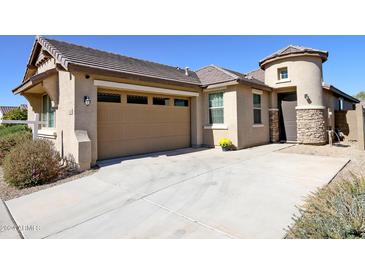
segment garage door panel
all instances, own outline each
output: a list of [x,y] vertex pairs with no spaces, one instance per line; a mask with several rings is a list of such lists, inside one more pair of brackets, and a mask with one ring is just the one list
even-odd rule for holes
[[101,142],[109,141],[122,140],[124,135],[124,131],[122,127],[120,127],[118,123],[111,123],[113,124],[109,124],[98,127],[98,141]]
[[106,103],[102,102],[104,103],[98,103],[98,122],[104,123],[105,122],[107,123],[118,122],[122,121],[124,113],[125,112],[121,111],[121,104],[111,103]]
[[128,123],[145,123],[148,118],[146,115],[148,107],[141,105],[134,106],[126,105],[125,106],[122,110],[125,114],[123,122]]
[[98,103],[98,159],[103,159],[161,151],[187,147],[190,147],[190,107],[166,106],[129,104],[125,103]]

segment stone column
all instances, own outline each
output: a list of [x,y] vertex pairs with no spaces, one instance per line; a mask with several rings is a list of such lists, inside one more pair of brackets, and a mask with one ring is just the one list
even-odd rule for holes
[[274,143],[279,142],[279,110],[276,108],[270,108],[269,111],[269,126],[270,142]]
[[311,107],[297,107],[296,111],[297,115],[297,139],[298,143],[306,144],[321,145],[326,144],[327,140],[326,126],[325,117],[325,108],[323,107],[309,108]]

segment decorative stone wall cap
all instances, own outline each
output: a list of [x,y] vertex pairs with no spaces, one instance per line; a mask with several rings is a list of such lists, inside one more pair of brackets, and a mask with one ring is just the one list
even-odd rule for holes
[[323,109],[327,108],[325,106],[313,105],[310,105],[306,106],[298,106],[297,105],[296,110],[312,110],[319,109]]
[[279,111],[279,109],[277,108],[269,108],[269,111]]

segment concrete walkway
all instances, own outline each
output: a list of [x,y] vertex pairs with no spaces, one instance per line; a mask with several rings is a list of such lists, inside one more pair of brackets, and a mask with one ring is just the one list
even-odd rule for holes
[[300,204],[308,193],[329,182],[336,173],[347,163],[348,159],[281,153],[279,150],[289,145],[283,144],[271,144],[250,149],[228,152],[223,152],[218,149],[187,149],[102,162],[100,170],[92,175],[6,202],[18,225],[32,225],[40,229],[22,232],[25,238],[281,238],[286,235],[284,230],[291,222],[292,215],[296,212],[295,205]]
[[0,239],[19,239],[20,237],[19,232],[18,234],[17,228],[10,215],[6,206],[2,200],[0,198]]

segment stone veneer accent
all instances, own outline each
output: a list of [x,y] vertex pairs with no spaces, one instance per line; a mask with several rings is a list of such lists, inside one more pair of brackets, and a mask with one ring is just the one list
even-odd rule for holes
[[327,143],[326,125],[325,120],[324,109],[297,109],[297,139],[298,143],[307,144],[316,144],[321,145]]
[[269,109],[269,126],[270,142],[276,143],[274,142],[279,142],[279,110],[277,109]]

